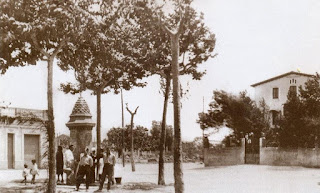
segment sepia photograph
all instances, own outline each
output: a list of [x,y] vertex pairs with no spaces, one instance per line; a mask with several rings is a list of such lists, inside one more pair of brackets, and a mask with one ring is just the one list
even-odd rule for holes
[[142,193],[320,193],[320,1],[314,0],[150,0],[0,0],[0,193],[70,193],[83,192]]

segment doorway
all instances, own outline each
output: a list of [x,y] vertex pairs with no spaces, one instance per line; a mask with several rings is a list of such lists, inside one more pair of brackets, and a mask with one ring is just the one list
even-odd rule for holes
[[38,135],[33,135],[25,134],[24,137],[24,162],[30,167],[32,164],[31,160],[35,160],[39,168],[40,166],[40,150],[39,146],[40,146],[39,140],[40,136]]
[[259,138],[255,137],[251,137],[253,138],[246,139],[245,142],[245,164],[259,164],[260,162],[260,143]]
[[8,133],[8,138],[7,142],[8,142],[7,146],[7,150],[8,152],[7,154],[8,158],[7,156],[8,162],[8,169],[14,169],[14,134]]

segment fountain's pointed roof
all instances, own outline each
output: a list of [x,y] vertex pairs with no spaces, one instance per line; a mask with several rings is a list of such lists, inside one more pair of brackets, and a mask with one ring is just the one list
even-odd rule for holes
[[87,103],[83,97],[81,95],[76,102],[73,108],[71,115],[72,116],[80,115],[85,116],[91,116],[90,110]]
[[91,115],[89,107],[84,98],[80,96],[76,102],[73,108],[72,112],[70,116],[70,119],[68,123],[66,123],[66,126],[74,128],[76,127],[80,128],[85,126],[86,127],[92,128],[95,124],[92,119],[92,115]]

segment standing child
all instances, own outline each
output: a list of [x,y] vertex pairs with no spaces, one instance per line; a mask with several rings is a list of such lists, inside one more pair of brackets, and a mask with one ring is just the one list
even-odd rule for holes
[[30,173],[32,176],[31,184],[35,184],[35,176],[38,175],[39,175],[38,167],[36,163],[36,160],[32,160],[32,164],[33,164],[31,169],[30,172]]
[[26,184],[28,173],[28,168],[27,170],[28,166],[27,164],[24,164],[24,168],[22,174],[22,175],[24,179],[22,182],[23,183],[24,182],[26,186]]

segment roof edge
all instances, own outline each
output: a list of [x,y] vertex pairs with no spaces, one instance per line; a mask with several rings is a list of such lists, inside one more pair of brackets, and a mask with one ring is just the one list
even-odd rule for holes
[[304,76],[311,77],[315,77],[315,75],[314,75],[303,73],[291,71],[292,72],[288,72],[277,76],[263,81],[256,83],[251,85],[251,87],[255,87],[262,84],[278,79],[292,74]]

